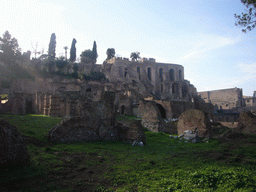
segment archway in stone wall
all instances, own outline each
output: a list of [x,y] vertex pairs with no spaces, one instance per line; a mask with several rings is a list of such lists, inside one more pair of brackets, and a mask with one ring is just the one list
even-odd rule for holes
[[162,105],[157,103],[156,105],[158,108],[160,112],[162,118],[165,119],[166,119],[166,112],[163,106]]
[[175,70],[171,69],[169,71],[169,77],[171,81],[174,81],[174,71]]
[[182,96],[183,98],[187,96],[188,92],[188,88],[187,85],[183,85],[182,88]]

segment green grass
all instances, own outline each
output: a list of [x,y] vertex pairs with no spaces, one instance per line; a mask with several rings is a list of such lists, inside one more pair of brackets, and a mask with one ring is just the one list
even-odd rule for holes
[[[109,142],[103,141],[83,143],[63,144],[50,144],[42,147],[38,147],[32,144],[28,144],[28,149],[31,156],[31,165],[28,167],[10,171],[0,178],[0,187],[2,182],[10,182],[14,183],[20,180],[35,180],[34,184],[41,187],[42,191],[61,191],[65,190],[70,191],[74,190],[73,186],[78,186],[84,189],[91,187],[96,191],[253,191],[256,187],[256,155],[255,136],[249,136],[247,144],[240,143],[235,148],[232,143],[220,143],[217,139],[213,139],[208,143],[198,143],[194,144],[190,143],[180,142],[174,139],[170,139],[168,134],[162,133],[156,133],[145,131],[147,143],[144,147],[133,146],[120,142]],[[44,141],[50,128],[62,119],[36,115],[17,116],[7,115],[3,116],[8,121],[17,126],[22,134]],[[210,154],[226,154],[226,158],[218,160],[211,158]],[[134,117],[121,116],[118,120],[134,120]],[[92,176],[90,180],[89,174],[96,175],[99,181],[95,184]],[[107,179],[109,183],[99,182],[103,179]],[[239,158],[248,163],[237,162]],[[86,172],[87,176],[81,176],[81,174]],[[97,160],[100,156],[104,161]],[[82,173],[78,170],[83,170]]]
[[1,94],[0,96],[2,100],[4,100],[8,99],[8,94]]

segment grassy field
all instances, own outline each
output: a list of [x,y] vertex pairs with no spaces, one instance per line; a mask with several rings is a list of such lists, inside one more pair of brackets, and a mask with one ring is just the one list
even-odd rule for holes
[[[58,123],[62,119],[36,115],[17,116],[7,115],[0,116],[17,127],[22,134],[27,145],[31,158],[31,162],[30,166],[18,169],[1,171],[0,184],[0,191],[208,191],[255,191],[256,187],[256,137],[248,135],[234,139],[219,141],[215,139],[210,140],[209,143],[187,143],[172,139],[166,133],[154,133],[146,131],[147,144],[143,147],[133,146],[119,142],[106,142],[102,141],[85,143],[63,144],[52,144],[47,141],[46,136],[51,127]],[[119,121],[131,121],[137,118],[127,117],[119,117]]]

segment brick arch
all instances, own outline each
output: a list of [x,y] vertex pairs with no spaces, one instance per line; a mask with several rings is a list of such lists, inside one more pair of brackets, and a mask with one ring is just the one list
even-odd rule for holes
[[162,118],[165,119],[166,119],[166,111],[162,105],[157,103],[156,104],[156,105],[158,108],[160,112]]

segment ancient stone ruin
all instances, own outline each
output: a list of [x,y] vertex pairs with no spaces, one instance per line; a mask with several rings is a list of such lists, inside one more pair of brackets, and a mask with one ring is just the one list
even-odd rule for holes
[[241,133],[252,134],[256,134],[256,115],[248,111],[244,111],[240,114],[239,118],[238,127],[237,126],[237,131]]
[[[31,113],[42,114],[57,117],[83,117],[87,118],[93,116],[97,113],[100,117],[100,121],[113,120],[116,114],[124,114],[137,116],[142,118],[142,125],[148,129],[155,132],[170,130],[169,132],[174,132],[173,125],[169,123],[175,118],[179,117],[181,113],[188,109],[199,109],[205,111],[210,117],[213,113],[213,108],[211,104],[207,104],[197,96],[196,88],[188,81],[184,79],[184,69],[182,65],[163,63],[158,63],[153,59],[141,59],[141,61],[133,61],[123,58],[112,58],[101,65],[95,64],[81,64],[80,68],[82,67],[85,73],[96,72],[101,72],[106,76],[107,80],[103,81],[84,80],[76,79],[65,79],[58,76],[51,78],[40,78],[38,77],[34,80],[26,80],[24,79],[13,82],[10,91],[8,104],[11,108],[11,114],[22,114]],[[113,102],[106,102],[105,94],[109,94],[113,94],[109,97]],[[73,119],[63,122],[63,126],[70,123],[67,123]],[[109,113],[112,117],[106,118]],[[98,114],[103,114],[103,118]],[[115,127],[113,122],[111,127]],[[92,129],[99,129],[95,127]]]
[[211,137],[212,135],[212,133],[209,119],[207,115],[201,111],[199,110],[194,109],[191,109],[187,110],[180,115],[178,124],[177,126],[178,130],[178,134],[181,135],[186,131],[189,130],[196,134],[200,137]]
[[21,166],[25,165],[29,163],[29,154],[28,154],[26,146],[22,138],[21,134],[20,134],[15,126],[11,125],[5,121],[1,119],[0,120],[0,167],[1,169],[12,168],[17,166]]

